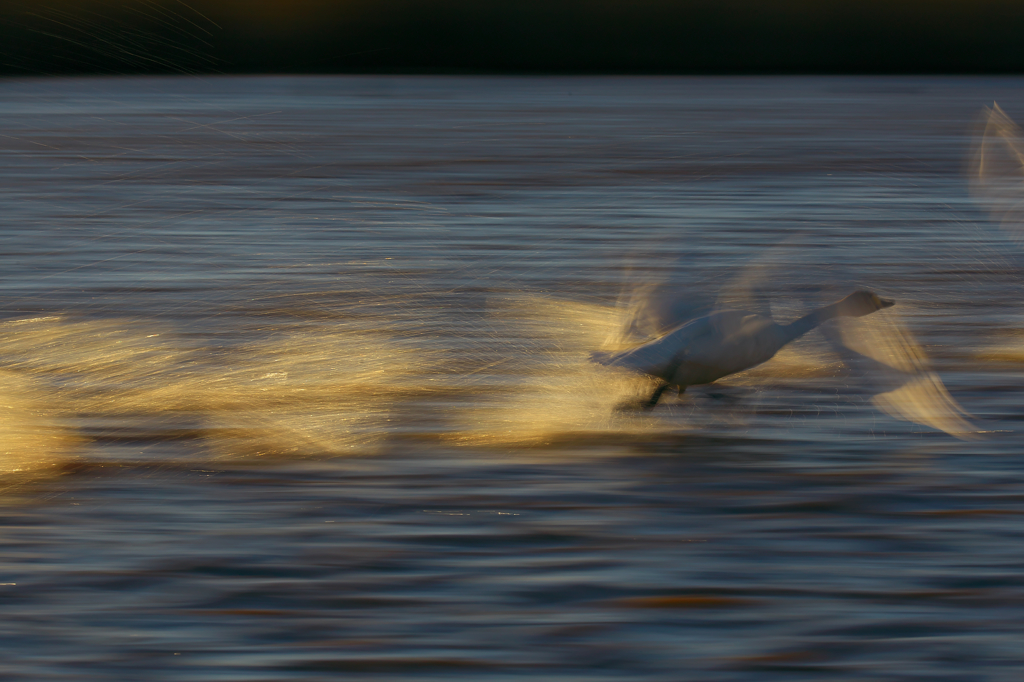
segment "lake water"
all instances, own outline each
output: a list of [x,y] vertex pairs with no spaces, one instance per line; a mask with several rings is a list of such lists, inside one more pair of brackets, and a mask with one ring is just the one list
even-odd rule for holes
[[[1024,384],[1024,256],[1015,206],[1024,192],[1012,129],[981,118],[995,100],[1010,117],[1024,120],[1024,80],[1016,78],[657,78],[235,77],[0,80],[0,650],[0,677],[22,680],[761,680],[1018,680],[1024,672]],[[590,352],[624,347],[714,308],[753,309],[785,322],[859,287],[893,298],[897,307],[813,332],[755,370],[667,398],[649,414],[616,409],[651,388],[646,378],[592,364]]]

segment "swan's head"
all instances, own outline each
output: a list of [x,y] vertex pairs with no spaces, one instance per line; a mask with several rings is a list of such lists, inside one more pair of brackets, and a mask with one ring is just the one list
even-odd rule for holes
[[891,307],[896,303],[892,300],[884,299],[869,291],[858,291],[848,296],[838,303],[839,309],[839,315],[845,316],[858,317],[864,316],[882,309]]

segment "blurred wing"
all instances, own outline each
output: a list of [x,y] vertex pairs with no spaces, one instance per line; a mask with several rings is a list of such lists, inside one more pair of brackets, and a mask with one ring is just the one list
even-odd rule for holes
[[672,276],[664,266],[656,267],[644,262],[638,262],[635,258],[627,270],[617,305],[623,312],[623,325],[617,339],[611,340],[608,345],[621,347],[640,344],[661,336],[684,323],[708,313],[712,309],[713,299],[700,291],[704,288],[664,280]]
[[893,311],[885,314],[856,319],[845,319],[835,326],[822,328],[824,334],[851,370],[873,394],[872,401],[878,409],[894,418],[930,427],[962,439],[976,438],[976,431],[969,421],[969,416],[949,393],[936,373],[930,370],[926,354]]
[[771,286],[780,284],[779,259],[783,255],[784,247],[773,247],[760,257],[749,262],[728,282],[721,288],[714,306],[716,310],[734,310],[749,311],[773,320],[771,304],[772,294]]
[[[632,259],[618,304],[627,314],[621,340],[626,343],[640,343],[656,338],[689,321],[704,316],[715,310],[746,310],[773,320],[772,302],[784,297],[792,300],[794,292],[803,291],[809,282],[819,280],[815,276],[821,268],[814,263],[807,263],[802,257],[806,250],[801,241],[811,235],[795,235],[776,245],[766,248],[755,258],[744,265],[736,267],[723,286],[721,276],[713,276],[714,281],[678,283],[679,275],[687,272],[689,262],[684,258],[677,261],[674,267],[637,256]],[[831,278],[833,272],[823,273]]]
[[627,320],[627,334],[638,341],[644,341],[661,336],[673,329],[691,320],[704,315],[712,309],[710,297],[688,290],[681,290],[670,285],[649,285],[637,291],[626,303],[629,313]]
[[836,266],[819,260],[816,247],[820,242],[820,236],[812,232],[804,231],[790,236],[775,245],[764,248],[761,253],[746,264],[721,289],[714,307],[719,310],[746,310],[779,322],[799,317],[814,307],[833,302],[838,296],[826,301],[821,301],[823,282],[847,295],[850,288],[840,285]]
[[997,104],[990,109],[986,109],[976,137],[972,168],[970,173],[972,194],[1013,239],[1018,242],[1024,241],[1024,138],[1019,128]]

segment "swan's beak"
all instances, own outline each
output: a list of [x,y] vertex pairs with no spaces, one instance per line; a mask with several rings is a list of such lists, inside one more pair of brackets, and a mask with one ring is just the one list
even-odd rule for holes
[[877,297],[877,301],[879,306],[879,309],[883,309],[891,307],[895,305],[895,301],[891,299],[887,299],[879,297]]

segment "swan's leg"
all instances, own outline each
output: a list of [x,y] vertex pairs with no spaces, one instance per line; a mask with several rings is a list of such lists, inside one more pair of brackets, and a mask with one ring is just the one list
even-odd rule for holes
[[664,391],[670,386],[666,383],[661,385],[656,389],[648,400],[641,405],[641,408],[646,411],[650,411],[655,407]]

